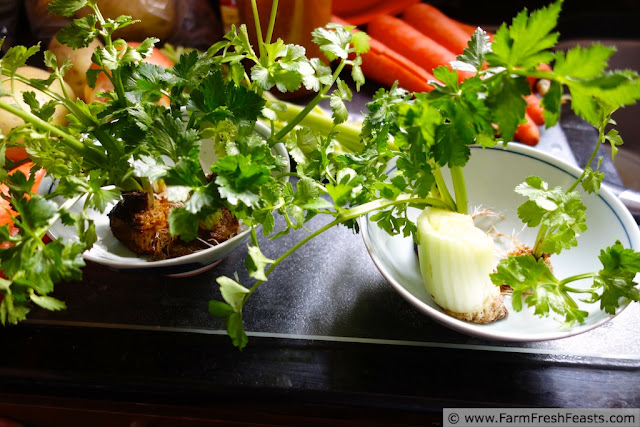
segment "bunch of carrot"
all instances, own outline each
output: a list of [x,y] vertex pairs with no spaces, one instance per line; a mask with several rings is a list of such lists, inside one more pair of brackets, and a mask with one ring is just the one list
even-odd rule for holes
[[[12,208],[10,201],[8,200],[9,188],[4,184],[0,186],[0,226],[8,225],[8,230],[10,235],[14,235],[19,231],[14,225],[14,219],[16,218],[17,214]],[[20,172],[29,178],[33,164],[31,161],[27,161],[15,167],[8,174],[12,174]],[[35,182],[31,190],[33,192],[37,192],[41,181],[45,173],[45,169],[39,169],[36,173],[35,178]],[[0,245],[0,249],[6,249],[10,243],[4,242]],[[1,269],[0,271],[0,277],[4,277]],[[0,295],[0,303],[2,300],[2,295]]]
[[[416,0],[398,0],[393,2],[377,1],[366,10],[358,12],[355,3],[348,14],[349,1],[340,2],[340,7],[334,7],[334,12],[343,14],[342,18],[334,17],[334,23],[358,25],[366,24],[370,39],[371,49],[362,58],[363,73],[369,78],[389,86],[397,80],[401,87],[413,92],[426,92],[434,88],[426,82],[434,79],[431,70],[440,66],[448,66],[467,46],[476,28],[452,19],[433,6]],[[526,121],[519,126],[514,136],[516,140],[529,145],[536,145],[541,137],[538,125],[544,124],[543,110],[538,96],[533,94],[526,97],[527,105]],[[470,77],[473,73],[458,71],[460,80]],[[400,18],[392,16],[396,13],[402,13]]]

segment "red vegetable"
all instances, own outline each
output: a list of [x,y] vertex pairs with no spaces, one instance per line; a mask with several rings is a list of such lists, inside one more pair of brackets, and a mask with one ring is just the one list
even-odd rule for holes
[[367,0],[342,0],[338,1],[334,1],[332,8],[332,13],[346,20],[353,25],[363,25],[368,23],[379,15],[388,14],[392,15],[400,13],[411,5],[419,2],[421,0],[392,0],[394,1],[382,0],[375,1]]
[[[13,225],[14,223],[13,219],[17,214],[11,207],[10,202],[3,197],[0,197],[0,226],[9,225],[9,233],[13,235],[17,234],[19,230]],[[28,177],[33,163],[29,161],[22,164],[16,167],[9,172],[10,175],[19,170]],[[40,169],[36,173],[35,183],[32,187],[31,191],[35,193],[38,189],[41,181],[45,173],[44,169]],[[0,193],[7,196],[9,193],[9,188],[3,184],[0,187]],[[2,242],[0,245],[0,249],[8,248],[10,244],[7,242]],[[0,277],[7,279],[6,278],[0,269]],[[46,243],[51,239],[47,238],[42,240]],[[3,297],[0,293],[0,304],[2,301]]]
[[5,154],[6,158],[14,162],[20,162],[27,159],[28,155],[25,148],[21,146],[12,146],[6,148]]
[[[396,81],[398,80],[399,86],[411,92],[428,92],[434,88],[426,82],[435,79],[432,74],[413,62],[389,48],[377,40],[373,38],[369,40],[370,50],[361,56],[362,60],[361,66],[363,73],[366,77],[390,87]],[[342,25],[350,25],[349,23],[334,15],[331,22]]]
[[[13,235],[17,233],[18,229],[12,225],[14,224],[13,218],[18,214],[12,208],[10,202],[3,197],[0,197],[0,226],[9,224],[9,232]],[[29,161],[22,164],[13,169],[8,173],[11,175],[19,171],[28,177],[33,163]],[[36,192],[45,173],[44,169],[41,169],[36,172],[35,182],[31,190],[32,192]],[[3,184],[0,187],[0,192],[5,196],[9,194],[9,188]],[[8,243],[4,241],[0,246],[0,248],[7,247]]]
[[[439,66],[450,66],[450,62],[456,60],[456,55],[452,52],[432,39],[426,36],[402,20],[388,15],[379,15],[370,22],[367,29],[369,35],[378,40],[391,49],[413,61],[420,66],[429,71]],[[458,70],[459,80],[461,81],[468,77],[472,76],[475,74]]]
[[[462,54],[463,50],[466,48],[471,37],[469,31],[464,29],[463,24],[450,18],[438,9],[426,3],[418,3],[410,6],[403,12],[402,19],[413,27],[451,51],[455,54]],[[475,27],[471,32],[471,34],[475,31]]]
[[539,129],[528,114],[525,113],[525,117],[526,121],[518,126],[514,134],[514,138],[518,141],[523,143],[527,145],[533,146],[537,145],[540,139],[540,133]]
[[533,93],[529,95],[524,97],[527,102],[526,112],[530,117],[536,125],[544,125],[544,109],[541,103],[541,99]]

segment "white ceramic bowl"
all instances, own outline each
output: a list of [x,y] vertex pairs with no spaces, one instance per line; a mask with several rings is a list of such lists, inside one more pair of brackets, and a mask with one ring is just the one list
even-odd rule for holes
[[[241,231],[234,237],[218,245],[191,254],[176,258],[154,261],[150,261],[144,257],[139,256],[125,247],[119,240],[115,238],[111,231],[107,214],[114,205],[109,205],[103,214],[96,211],[91,212],[90,216],[94,220],[98,239],[92,248],[83,255],[85,259],[120,271],[137,272],[151,274],[160,274],[175,277],[183,277],[197,274],[206,271],[214,266],[240,245],[247,240],[250,232],[249,228],[241,222]],[[76,237],[75,229],[58,222],[49,231],[50,237],[54,239],[59,237],[71,239]],[[290,172],[290,161],[289,156],[283,144],[279,143],[274,148],[275,152],[286,160],[287,165],[282,172]],[[39,193],[46,193],[52,191],[53,182],[46,176],[40,186]],[[269,129],[261,123],[256,123],[256,131],[265,137],[269,135]],[[75,205],[80,206],[82,201]],[[64,200],[58,200],[60,204]]]
[[[561,319],[550,317],[542,319],[534,315],[532,309],[524,309],[518,313],[512,309],[510,296],[504,300],[509,311],[507,318],[487,325],[479,325],[459,320],[448,315],[433,301],[425,289],[412,239],[389,235],[370,220],[368,216],[361,219],[362,233],[366,247],[379,270],[395,290],[420,311],[442,324],[460,332],[488,339],[508,341],[538,341],[556,339],[578,334],[597,327],[614,317],[599,310],[599,304],[580,304],[589,314],[584,324],[565,329],[561,327]],[[549,183],[550,187],[561,186],[566,189],[581,173],[579,169],[538,150],[517,144],[509,144],[508,149],[499,148],[483,149],[473,146],[471,159],[465,169],[465,173],[470,207],[483,206],[507,216],[498,226],[498,231],[509,234],[515,233],[522,242],[532,244],[537,230],[524,227],[517,216],[517,208],[525,199],[513,191],[516,186],[524,181],[527,176],[536,175]],[[552,257],[556,277],[563,278],[571,275],[601,270],[599,251],[619,240],[626,247],[638,251],[640,247],[640,232],[638,226],[628,211],[611,192],[603,188],[597,196],[584,194],[582,200],[586,207],[588,230],[578,238],[579,246]],[[420,211],[414,208],[412,215],[416,218]]]

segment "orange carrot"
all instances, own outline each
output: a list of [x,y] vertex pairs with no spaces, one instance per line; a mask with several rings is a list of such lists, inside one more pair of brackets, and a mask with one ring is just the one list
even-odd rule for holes
[[533,93],[524,97],[527,102],[526,112],[531,118],[536,125],[544,125],[545,122],[544,117],[544,109],[541,103],[541,99]]
[[431,5],[424,3],[418,3],[410,6],[403,12],[402,19],[413,27],[451,51],[455,54],[462,54],[463,50],[467,47],[470,37],[469,33],[462,28],[462,24],[450,18],[439,10]]
[[[428,92],[434,88],[426,82],[435,79],[432,74],[413,62],[389,48],[377,40],[373,38],[369,40],[370,50],[361,56],[362,60],[361,66],[363,73],[366,77],[390,87],[396,81],[398,80],[399,86],[411,92]],[[346,21],[336,16],[332,16],[331,22],[342,25],[350,25]]]
[[[14,223],[13,219],[17,214],[11,207],[10,202],[3,197],[0,197],[0,226],[6,225],[8,224],[10,236],[18,233],[18,228],[13,225]],[[19,170],[28,177],[30,174],[30,170],[33,163],[31,162],[26,162],[16,167],[9,172],[10,175]],[[33,192],[37,192],[41,181],[45,173],[44,169],[41,169],[36,172],[35,182],[31,190]],[[9,193],[9,188],[5,185],[0,185],[0,193],[7,196]],[[8,242],[0,242],[0,249],[5,249],[12,245]],[[6,277],[0,269],[0,277],[6,279]],[[47,244],[50,240],[48,237],[42,240]],[[3,297],[0,293],[0,304],[2,301]]]
[[14,162],[20,162],[27,159],[28,155],[25,148],[21,146],[14,146],[10,147],[7,147],[5,153],[6,158]]
[[353,0],[354,5],[348,6],[338,6],[339,3],[345,3],[350,4],[349,0],[342,0],[333,5],[333,13],[348,21],[351,25],[363,25],[368,23],[378,15],[388,14],[392,15],[400,13],[405,9],[411,5],[419,2],[421,0],[395,0],[391,1],[381,0],[373,4],[371,1]]
[[[370,22],[366,30],[370,36],[378,40],[391,49],[411,60],[428,71],[440,66],[450,66],[450,62],[456,60],[456,55],[432,39],[426,36],[402,20],[388,15],[379,15]],[[458,71],[459,79],[461,81],[468,77],[473,76],[474,73]]]
[[540,133],[539,129],[528,114],[525,113],[525,117],[526,121],[518,126],[514,135],[514,139],[527,145],[533,146],[537,145],[540,139]]
[[397,79],[399,86],[411,92],[428,92],[433,90],[433,86],[429,85],[427,81],[436,79],[432,74],[403,56],[390,49],[375,39],[369,40],[371,48],[369,52],[362,56],[362,62],[361,67],[364,74],[373,80],[386,85],[391,86]]
[[[0,197],[0,226],[8,224],[10,234],[15,235],[19,230],[13,226],[14,223],[13,218],[18,214],[12,208],[10,202],[3,197]],[[33,163],[29,161],[22,164],[12,169],[9,173],[10,175],[19,171],[28,177]],[[36,192],[45,173],[44,169],[41,169],[36,172],[35,182],[31,190],[32,192]],[[9,193],[9,188],[5,185],[0,185],[0,193],[7,196]],[[4,241],[0,247],[5,248],[7,243]]]

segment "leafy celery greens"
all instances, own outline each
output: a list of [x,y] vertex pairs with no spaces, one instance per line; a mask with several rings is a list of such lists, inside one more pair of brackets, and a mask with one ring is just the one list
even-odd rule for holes
[[[134,49],[112,35],[120,27],[136,24],[128,16],[106,21],[93,0],[53,0],[50,10],[68,16],[88,5],[95,13],[74,21],[57,36],[71,47],[85,47],[97,36],[106,42],[92,57],[98,69],[89,72],[89,84],[94,85],[99,73],[106,73],[115,90],[102,94],[106,101],[88,105],[48,90],[51,82],[62,79],[70,63],[57,64],[54,55],[45,54],[47,65],[54,70],[48,81],[26,79],[16,72],[39,48],[12,47],[2,59],[2,74],[10,79],[25,82],[53,97],[52,103],[40,106],[29,93],[23,94],[30,111],[0,100],[0,107],[24,119],[25,123],[1,139],[0,152],[22,139],[32,160],[60,182],[53,195],[26,197],[30,184],[19,172],[9,177],[5,169],[14,166],[3,157],[2,181],[9,186],[9,198],[18,216],[14,223],[19,232],[12,236],[7,225],[0,228],[1,241],[11,243],[0,251],[5,278],[0,281],[0,321],[14,323],[25,317],[32,302],[47,309],[62,309],[64,304],[49,296],[55,282],[81,278],[82,253],[96,241],[95,230],[86,213],[70,214],[69,207],[86,195],[84,207],[103,210],[125,190],[146,190],[165,185],[171,199],[185,202],[170,215],[171,233],[187,240],[196,237],[197,225],[223,206],[252,228],[246,266],[254,282],[249,288],[230,277],[217,278],[223,301],[209,301],[210,314],[224,319],[233,344],[241,349],[249,342],[242,321],[243,306],[277,266],[302,245],[328,229],[340,224],[357,229],[357,219],[366,214],[388,233],[415,237],[416,227],[407,215],[407,208],[432,206],[466,214],[469,210],[463,172],[473,145],[490,146],[510,141],[525,112],[524,96],[531,92],[527,78],[548,79],[550,88],[543,98],[547,127],[557,124],[566,89],[574,112],[598,128],[600,136],[590,166],[601,143],[611,143],[613,154],[622,141],[615,130],[606,131],[615,110],[640,99],[640,79],[633,71],[604,71],[613,49],[599,45],[553,53],[558,34],[554,32],[562,1],[531,13],[525,10],[498,30],[491,44],[485,32],[478,28],[466,49],[451,66],[434,69],[433,92],[411,94],[395,86],[375,93],[361,126],[349,125],[346,104],[353,96],[349,85],[341,78],[349,67],[357,90],[363,83],[360,55],[368,50],[366,33],[331,24],[313,31],[314,40],[334,66],[306,56],[303,48],[272,39],[275,12],[265,30],[256,18],[257,46],[251,46],[245,25],[234,29],[206,52],[185,51],[171,70],[144,63],[157,40],[150,38]],[[514,309],[521,310],[523,301],[541,315],[556,311],[568,322],[583,322],[585,314],[569,294],[586,294],[588,303],[599,301],[603,311],[614,313],[622,299],[639,300],[639,293],[633,281],[640,268],[640,254],[615,242],[601,252],[602,270],[560,280],[554,277],[543,259],[577,245],[579,234],[585,231],[585,209],[577,189],[596,194],[603,178],[599,161],[594,171],[589,166],[569,189],[551,188],[539,177],[529,177],[515,191],[527,198],[517,211],[524,223],[540,230],[531,254],[504,258],[491,278],[496,285],[510,284],[514,291]],[[260,252],[256,228],[273,239],[303,228],[311,218],[326,215],[327,224],[314,231],[273,261]],[[282,162],[271,154],[272,146],[282,141],[297,164],[295,184],[277,178]],[[294,91],[302,86],[318,94],[302,108],[282,102],[269,95],[268,90]],[[58,220],[77,228],[79,241],[41,243],[47,229]],[[208,172],[201,169],[198,154],[202,139],[213,139],[219,159]],[[62,104],[70,111],[67,128],[50,124],[53,104]],[[252,133],[257,120],[268,122],[273,133],[266,140]],[[332,110],[330,119],[316,112],[320,101],[327,100]],[[476,71],[476,75],[459,84],[456,69]],[[592,279],[592,286],[579,289],[568,284],[580,279]],[[48,199],[63,195],[70,202],[59,208]],[[285,229],[274,230],[276,213],[285,219]],[[393,176],[384,174],[391,159],[397,162]],[[538,70],[540,63],[554,63],[553,71]],[[169,109],[157,104],[164,96],[170,100]],[[443,179],[447,170],[452,174],[451,188]]]

